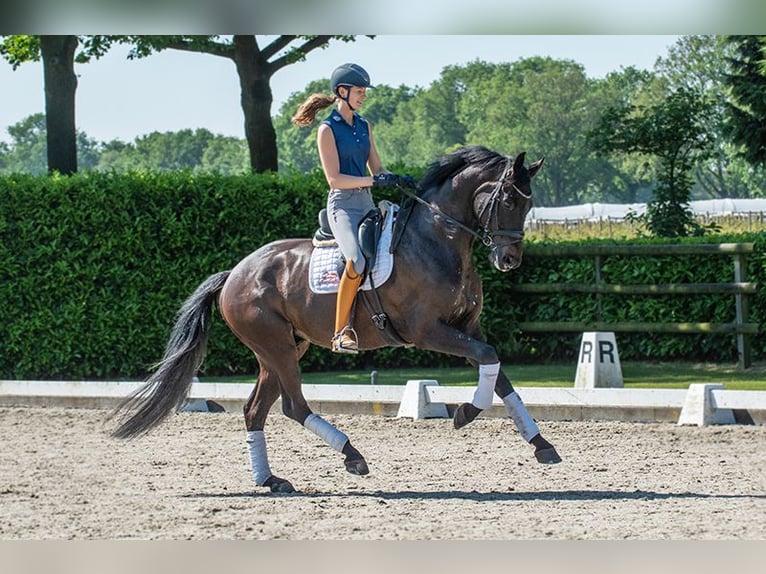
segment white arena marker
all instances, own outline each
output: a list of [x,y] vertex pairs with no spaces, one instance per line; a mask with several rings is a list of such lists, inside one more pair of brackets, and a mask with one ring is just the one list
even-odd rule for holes
[[687,425],[705,426],[713,424],[735,424],[735,419],[732,409],[717,409],[711,396],[711,391],[718,389],[723,390],[725,385],[718,383],[707,383],[705,384],[690,384],[687,393],[677,424],[680,426]]
[[623,378],[615,336],[613,332],[585,332],[582,336],[574,387],[586,389],[593,388],[623,388]]
[[449,418],[448,411],[445,403],[431,403],[425,390],[425,386],[438,386],[437,380],[408,380],[402,397],[397,415],[397,418],[411,418],[415,419],[436,418]]

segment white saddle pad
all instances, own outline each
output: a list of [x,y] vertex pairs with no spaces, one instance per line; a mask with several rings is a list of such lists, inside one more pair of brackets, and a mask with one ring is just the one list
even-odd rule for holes
[[[338,245],[334,244],[329,246],[316,246],[312,253],[309,268],[309,284],[312,291],[319,294],[334,293],[338,292],[339,280],[338,267],[337,263],[340,256]],[[393,255],[389,252],[392,236],[393,222],[399,207],[392,204],[387,212],[386,219],[378,244],[375,264],[372,271],[372,277],[375,287],[379,287],[387,281],[391,274],[393,267]],[[369,275],[362,284],[361,290],[372,290]]]

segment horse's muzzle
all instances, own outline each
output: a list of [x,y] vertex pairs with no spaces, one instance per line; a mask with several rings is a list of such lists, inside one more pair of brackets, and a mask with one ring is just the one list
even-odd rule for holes
[[489,256],[490,263],[498,270],[502,272],[507,272],[520,267],[522,260],[522,249],[516,246],[505,246],[501,247],[496,245],[491,249]]

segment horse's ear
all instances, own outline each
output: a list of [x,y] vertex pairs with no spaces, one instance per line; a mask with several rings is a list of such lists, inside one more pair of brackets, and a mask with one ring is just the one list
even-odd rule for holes
[[526,152],[520,152],[516,157],[514,161],[513,168],[513,173],[519,173],[523,169],[525,158]]
[[530,178],[534,177],[542,166],[545,158],[544,157],[530,165],[528,169],[528,173]]

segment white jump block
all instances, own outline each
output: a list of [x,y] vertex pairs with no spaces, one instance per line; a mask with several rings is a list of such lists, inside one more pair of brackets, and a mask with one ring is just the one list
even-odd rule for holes
[[574,387],[583,389],[602,388],[623,388],[623,378],[615,336],[613,332],[585,332],[582,336]]
[[428,386],[438,386],[437,380],[408,380],[403,393],[396,418],[411,418],[415,419],[436,418],[449,418],[447,407],[445,403],[431,403],[425,389]]
[[724,384],[690,384],[686,396],[678,421],[677,425],[688,425],[705,426],[713,424],[734,424],[736,421],[732,410],[724,408],[720,409],[716,407],[711,391],[724,388]]

